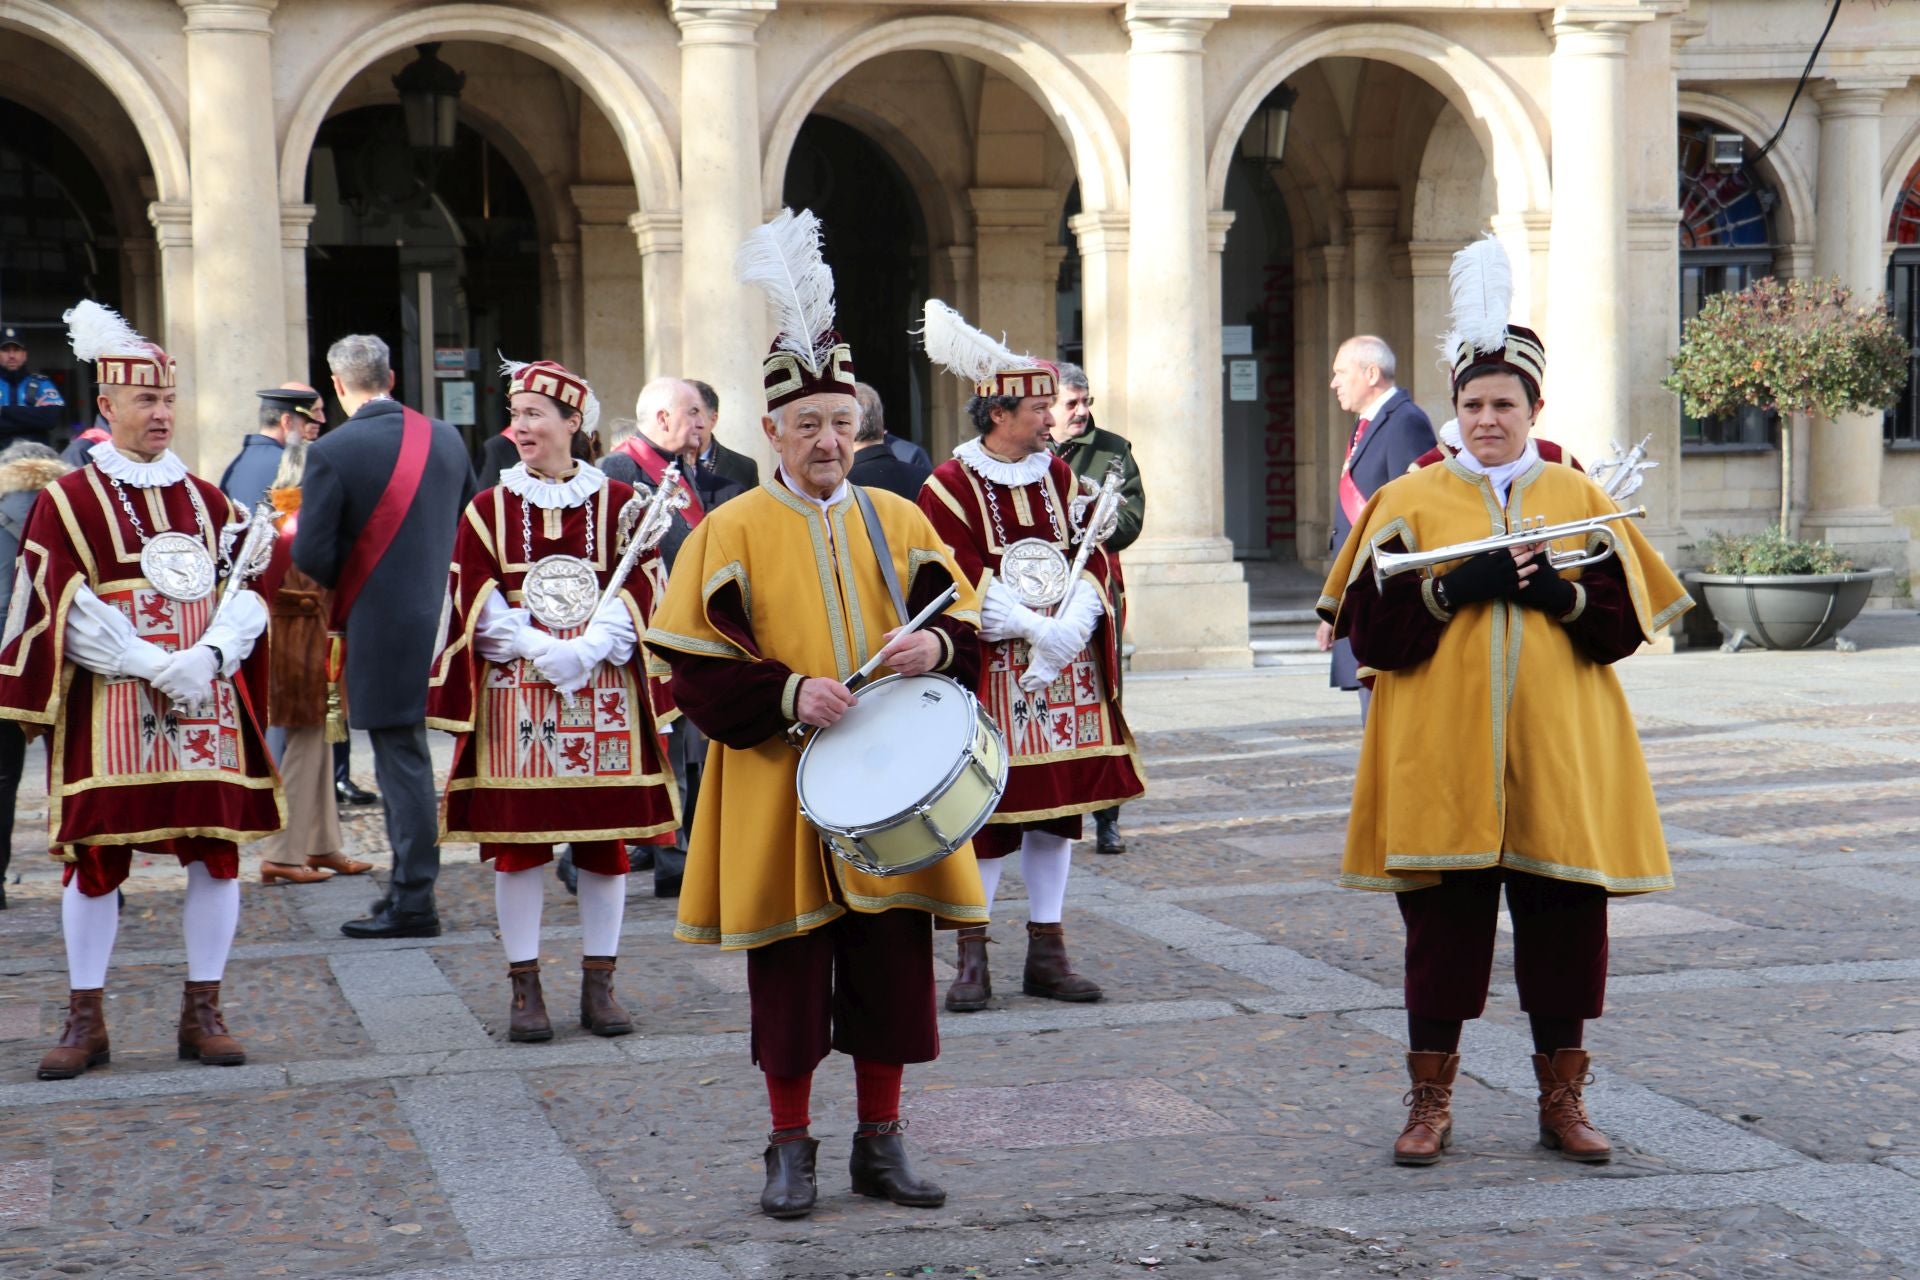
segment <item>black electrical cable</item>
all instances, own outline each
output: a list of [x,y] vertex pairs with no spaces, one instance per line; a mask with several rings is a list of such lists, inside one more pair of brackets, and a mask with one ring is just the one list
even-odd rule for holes
[[1816,61],[1827,37],[1833,27],[1843,0],[1834,0],[1824,28],[1812,51],[1788,104],[1779,127],[1774,134],[1759,150],[1754,159],[1764,158],[1773,148],[1784,132],[1796,104],[1810,78]]

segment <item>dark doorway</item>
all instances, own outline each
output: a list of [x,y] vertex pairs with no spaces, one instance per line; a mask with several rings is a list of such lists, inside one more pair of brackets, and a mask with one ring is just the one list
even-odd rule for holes
[[927,443],[926,402],[930,373],[927,359],[909,333],[918,327],[928,291],[928,252],[924,218],[905,176],[881,148],[854,127],[814,114],[803,123],[787,167],[783,197],[788,207],[812,209],[824,226],[824,255],[835,274],[837,325],[852,347],[857,375],[877,389],[884,405],[889,432]]
[[1225,492],[1227,530],[1238,558],[1294,562],[1300,558],[1296,543],[1297,491],[1293,239],[1286,208],[1273,174],[1264,164],[1238,159],[1228,174],[1226,206],[1235,216],[1222,258],[1223,380],[1221,394],[1226,475],[1230,477]]
[[[455,420],[473,450],[506,425],[497,351],[521,360],[543,358],[538,235],[530,195],[502,153],[468,125],[459,126],[454,148],[435,164],[408,148],[402,112],[397,105],[351,110],[324,122],[308,166],[308,199],[317,206],[308,253],[309,359],[313,386],[329,388],[325,354],[332,341],[349,332],[376,332],[392,348],[397,397],[429,413]],[[329,400],[329,419],[340,421],[339,408]]]

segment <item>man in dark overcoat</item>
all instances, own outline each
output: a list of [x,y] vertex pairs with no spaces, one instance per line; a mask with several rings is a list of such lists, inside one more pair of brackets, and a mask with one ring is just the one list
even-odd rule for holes
[[[359,938],[438,936],[439,926],[433,891],[439,867],[438,808],[425,722],[427,685],[442,618],[457,520],[477,490],[466,450],[455,427],[427,418],[428,446],[410,468],[404,465],[405,411],[390,395],[394,380],[387,343],[375,335],[349,335],[327,352],[334,388],[349,419],[310,446],[292,560],[306,573],[335,592],[350,591],[369,554],[353,555],[362,538],[386,544],[367,571],[345,621],[345,695],[350,726],[369,732],[392,852],[391,883],[368,917],[343,923],[342,933]],[[412,491],[395,530],[387,521],[399,509],[388,492],[390,483]]]
[[[1345,341],[1336,353],[1330,385],[1342,410],[1357,417],[1340,475],[1329,550],[1337,553],[1344,544],[1359,513],[1377,489],[1405,473],[1437,440],[1429,416],[1395,383],[1396,359],[1388,343],[1374,335],[1358,335]],[[1316,631],[1319,648],[1332,654],[1330,685],[1359,692],[1363,726],[1366,720],[1372,691],[1360,684],[1357,662],[1346,639],[1334,640],[1332,626],[1323,622]]]

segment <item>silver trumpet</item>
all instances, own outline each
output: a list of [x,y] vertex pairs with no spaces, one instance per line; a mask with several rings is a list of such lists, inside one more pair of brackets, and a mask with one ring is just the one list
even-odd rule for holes
[[[1375,550],[1372,559],[1376,586],[1383,588],[1387,579],[1404,572],[1422,569],[1488,552],[1576,538],[1584,539],[1597,532],[1604,532],[1612,522],[1646,517],[1646,508],[1642,506],[1554,525],[1546,525],[1544,516],[1522,519],[1517,527],[1507,533],[1423,551],[1396,553]],[[1593,550],[1547,551],[1547,561],[1555,571],[1598,563],[1614,553],[1609,539]]]

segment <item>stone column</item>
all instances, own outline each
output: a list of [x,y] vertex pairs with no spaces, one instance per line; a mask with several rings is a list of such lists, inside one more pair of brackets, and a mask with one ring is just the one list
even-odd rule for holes
[[1451,378],[1439,361],[1438,335],[1446,333],[1451,303],[1449,279],[1452,255],[1460,246],[1447,242],[1414,241],[1405,248],[1412,295],[1412,344],[1408,351],[1397,351],[1400,383],[1428,415],[1437,431],[1453,414],[1451,402]]
[[[1881,204],[1881,120],[1886,95],[1904,80],[1823,81],[1813,91],[1820,115],[1813,275],[1840,278],[1862,304],[1884,293],[1886,209]],[[1802,522],[1804,536],[1822,538],[1840,545],[1858,564],[1907,566],[1909,531],[1894,524],[1881,494],[1883,431],[1881,414],[1869,413],[1812,421],[1808,511]]]
[[154,334],[162,332],[158,276],[158,245],[152,238],[142,237],[122,238],[118,245],[122,276],[122,292],[127,304],[127,317],[141,333]]
[[1333,499],[1339,469],[1353,424],[1339,408],[1329,384],[1333,359],[1340,344],[1354,333],[1348,246],[1325,244],[1296,253],[1296,275],[1299,305],[1296,311],[1296,421],[1297,494],[1296,548],[1304,563],[1320,568],[1330,561]]
[[1550,284],[1545,338],[1548,362],[1547,413],[1542,432],[1586,459],[1605,455],[1605,442],[1629,428],[1632,420],[1628,321],[1627,48],[1631,15],[1598,6],[1559,8],[1552,25],[1554,48],[1550,59],[1553,203]]
[[680,374],[712,383],[722,400],[721,435],[727,445],[771,466],[771,455],[758,421],[765,408],[761,362],[771,342],[772,328],[761,291],[736,282],[733,263],[740,243],[763,219],[760,198],[761,154],[756,31],[775,6],[774,0],[670,0],[670,12],[681,33],[680,118],[681,122],[682,352]]
[[1649,508],[1643,531],[1670,560],[1678,555],[1683,533],[1679,399],[1661,386],[1679,341],[1679,242],[1675,176],[1677,172],[1677,82],[1673,68],[1674,39],[1672,18],[1663,16],[1634,28],[1628,41],[1628,245],[1630,418],[1614,428],[1612,439],[1629,448],[1651,434],[1650,454],[1663,465],[1649,472],[1635,501]]
[[218,474],[257,422],[256,390],[284,381],[287,369],[283,250],[274,137],[274,80],[270,54],[271,17],[279,0],[178,0],[185,14],[192,223],[197,249],[193,281],[196,364],[182,364],[183,384],[192,388],[194,430],[178,442],[180,455],[195,472]]
[[1392,282],[1388,250],[1399,206],[1399,192],[1389,190],[1351,190],[1343,194],[1348,217],[1351,260],[1353,333],[1385,337],[1390,326],[1389,303]]
[[[279,381],[294,380],[305,381],[326,392],[325,371],[311,369],[307,293],[307,252],[310,228],[316,214],[316,206],[302,204],[281,206],[282,253],[286,343],[286,371]],[[322,382],[313,382],[314,377],[322,377]],[[276,381],[262,386],[279,385]]]
[[1124,214],[1099,212],[1074,215],[1068,226],[1076,239],[1082,262],[1083,363],[1096,397],[1095,420],[1121,424],[1127,420],[1125,307],[1127,295],[1128,219]]
[[967,193],[975,228],[975,284],[979,303],[969,318],[983,330],[998,336],[1003,333],[1010,349],[1051,359],[1053,352],[1047,337],[1052,331],[1056,278],[1048,275],[1046,250],[1054,237],[1055,193],[1045,189],[1016,187],[1012,188],[971,188]]
[[[640,212],[627,219],[638,246],[640,257],[642,352],[641,383],[679,370],[684,357],[683,311],[681,306],[683,246],[680,215],[666,212]],[[633,404],[629,399],[624,411],[631,411]]]
[[192,445],[196,424],[192,395],[194,359],[197,351],[194,298],[194,242],[192,208],[186,202],[154,202],[148,206],[149,219],[154,227],[159,260],[159,324],[157,330],[143,331],[161,344],[178,363],[182,372],[183,388],[176,412],[176,450],[185,460]]
[[[936,463],[945,459],[960,442],[976,434],[964,416],[964,408],[972,392],[969,384],[938,366],[932,370],[928,400],[929,436],[925,446]],[[969,317],[978,313],[975,275],[976,255],[973,245],[950,245],[930,253],[930,293]]]
[[637,209],[637,194],[632,184],[574,185],[570,192],[578,217],[579,254],[577,264],[578,356],[602,403],[603,419],[629,415],[643,381],[646,335],[633,333],[633,316],[644,315],[643,261],[629,227]]
[[[558,359],[569,368],[588,370],[583,348],[582,292],[582,246],[577,242],[557,241],[549,245],[549,252],[552,259],[558,333],[549,337],[557,339]],[[589,382],[598,375],[588,372]]]
[[1209,27],[1229,13],[1225,4],[1135,2],[1126,8],[1131,240],[1154,248],[1154,269],[1128,271],[1128,434],[1144,473],[1148,502],[1144,535],[1126,554],[1135,668],[1249,667],[1246,585],[1224,530],[1221,422],[1207,410],[1216,393],[1219,313],[1210,282],[1205,167],[1208,148],[1202,89],[1202,42]]

